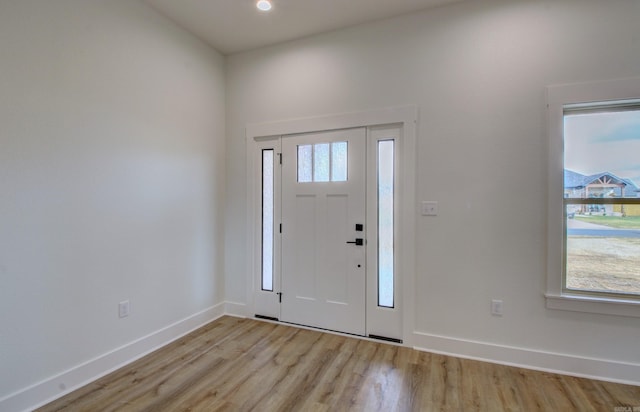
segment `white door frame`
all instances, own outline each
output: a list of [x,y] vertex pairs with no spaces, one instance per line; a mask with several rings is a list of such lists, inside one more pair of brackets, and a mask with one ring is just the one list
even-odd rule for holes
[[403,133],[399,159],[399,199],[398,210],[400,217],[398,232],[398,237],[402,247],[398,252],[397,270],[402,274],[402,302],[404,310],[402,311],[403,339],[404,345],[413,346],[415,285],[416,193],[416,142],[417,106],[403,106],[394,108],[339,114],[264,123],[250,124],[246,126],[247,205],[246,236],[247,265],[246,282],[246,306],[244,312],[245,316],[254,316],[257,262],[256,253],[256,230],[255,217],[260,203],[257,197],[257,188],[260,183],[257,179],[257,165],[254,161],[258,148],[257,141],[286,135],[361,127],[370,127],[396,124],[400,124]]

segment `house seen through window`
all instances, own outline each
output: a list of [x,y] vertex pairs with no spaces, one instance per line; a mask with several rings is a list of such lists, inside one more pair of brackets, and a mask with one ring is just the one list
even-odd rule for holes
[[564,106],[564,191],[565,225],[564,289],[571,292],[607,297],[640,298],[640,102],[627,101]]

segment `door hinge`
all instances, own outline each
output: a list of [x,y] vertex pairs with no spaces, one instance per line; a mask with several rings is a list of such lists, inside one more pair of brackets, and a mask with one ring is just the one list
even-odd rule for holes
[[282,223],[280,223],[279,226],[279,233],[282,233]]
[[277,292],[278,297],[279,299],[279,303],[282,303],[282,292]]
[[282,165],[282,153],[278,153],[279,159],[279,164]]

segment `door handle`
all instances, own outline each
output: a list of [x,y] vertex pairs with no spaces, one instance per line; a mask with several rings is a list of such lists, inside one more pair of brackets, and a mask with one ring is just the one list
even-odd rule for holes
[[348,241],[345,243],[350,244],[355,244],[356,246],[360,246],[364,245],[364,239],[362,238],[356,238],[355,241]]

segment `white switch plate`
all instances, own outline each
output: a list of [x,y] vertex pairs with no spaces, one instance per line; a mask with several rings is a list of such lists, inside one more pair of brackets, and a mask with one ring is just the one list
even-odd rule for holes
[[426,216],[437,216],[438,212],[438,202],[436,201],[422,201],[421,215]]
[[128,317],[130,313],[130,304],[129,300],[119,302],[118,307],[119,317],[121,318]]
[[502,316],[503,314],[503,301],[501,300],[492,300],[491,305],[491,311],[492,315],[497,316]]

